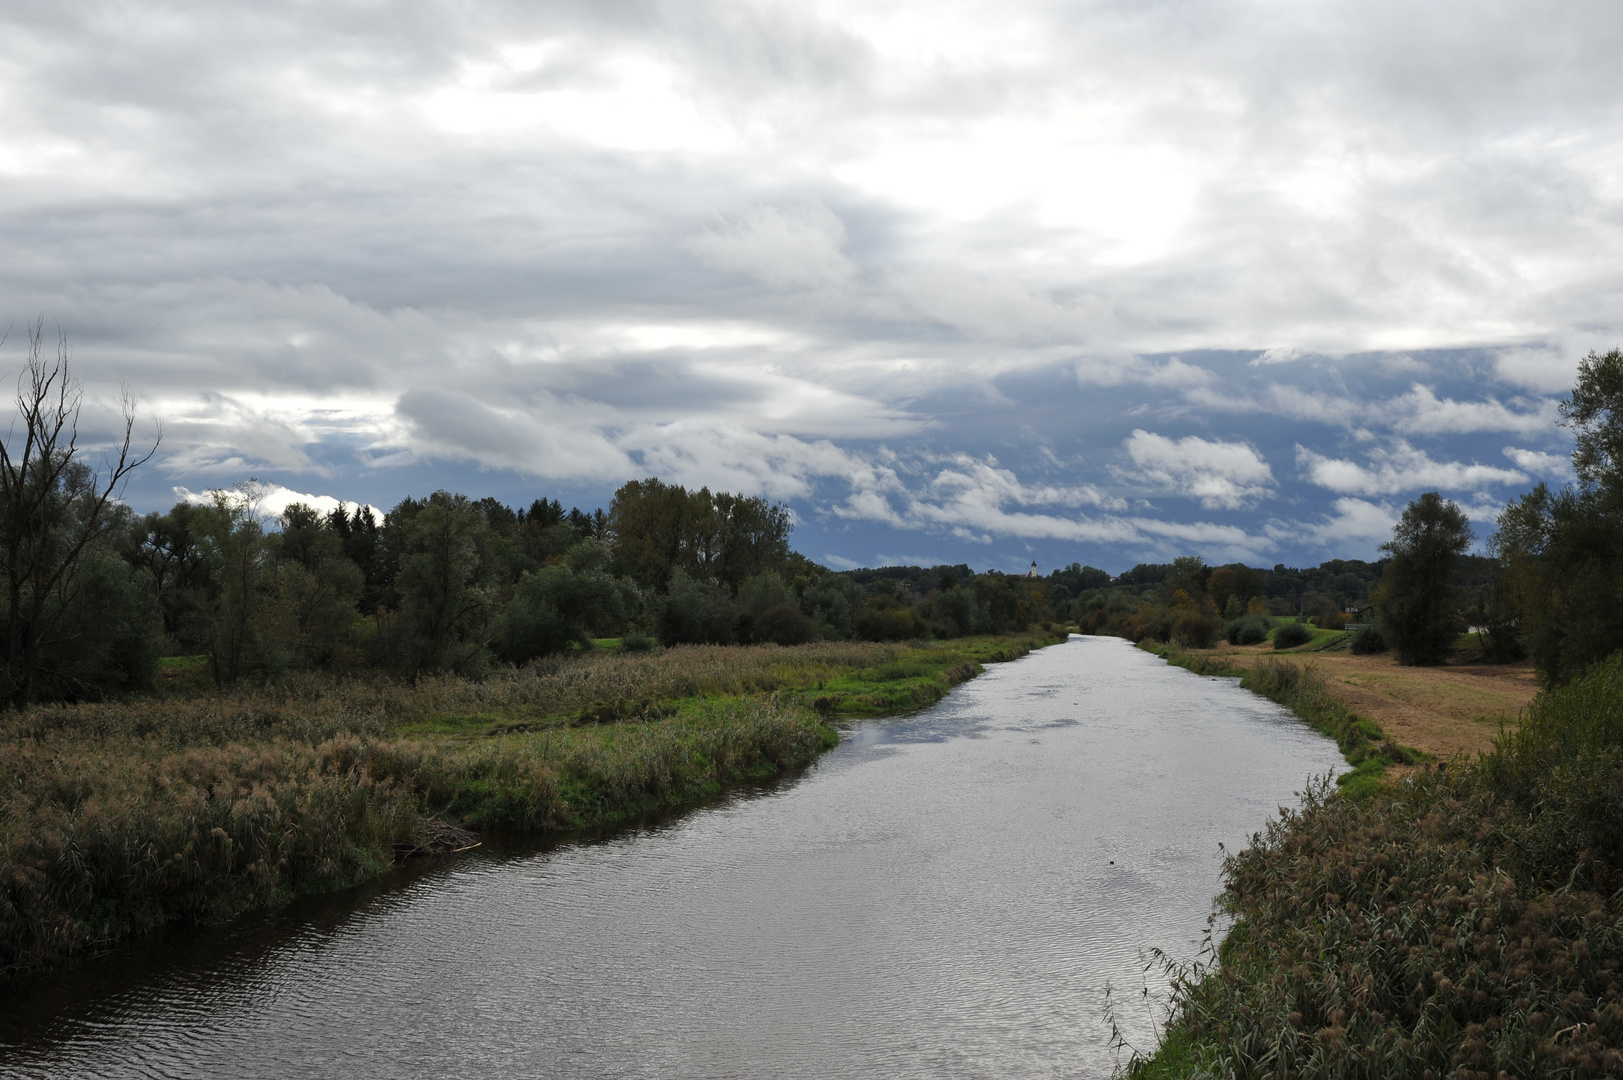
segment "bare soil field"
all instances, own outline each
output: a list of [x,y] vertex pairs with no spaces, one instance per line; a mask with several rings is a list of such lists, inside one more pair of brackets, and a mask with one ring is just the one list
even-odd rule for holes
[[1270,646],[1231,646],[1224,643],[1213,652],[1237,667],[1247,667],[1259,656],[1286,658],[1316,668],[1349,709],[1380,724],[1391,738],[1445,760],[1458,754],[1472,755],[1491,748],[1502,724],[1514,725],[1539,689],[1530,663],[1493,665],[1464,662],[1435,667],[1406,667],[1398,664],[1391,654],[1357,655],[1347,652],[1297,653],[1293,650],[1277,652]]

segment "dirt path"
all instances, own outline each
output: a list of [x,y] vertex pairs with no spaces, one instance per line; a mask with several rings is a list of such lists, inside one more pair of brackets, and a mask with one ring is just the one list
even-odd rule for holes
[[1439,667],[1403,667],[1389,654],[1361,656],[1345,652],[1315,653],[1276,652],[1269,646],[1234,647],[1224,644],[1215,651],[1237,666],[1249,666],[1257,657],[1276,656],[1315,667],[1351,710],[1380,724],[1391,738],[1445,759],[1461,752],[1470,755],[1491,748],[1502,722],[1513,724],[1539,689],[1529,664],[1494,665],[1458,664]]

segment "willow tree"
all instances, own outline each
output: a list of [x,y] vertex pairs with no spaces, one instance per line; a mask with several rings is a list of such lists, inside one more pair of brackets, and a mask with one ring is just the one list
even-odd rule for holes
[[94,576],[82,573],[91,553],[121,525],[119,496],[130,472],[152,458],[158,442],[143,451],[134,447],[135,401],[126,393],[122,402],[122,430],[95,469],[84,461],[78,433],[84,387],[71,373],[70,354],[65,338],[58,338],[54,358],[45,353],[42,320],[30,327],[27,360],[18,380],[16,412],[6,437],[0,441],[0,559],[4,560],[5,600],[5,651],[1,693],[14,704],[34,700],[47,656],[71,647],[88,625],[79,615],[92,596]]

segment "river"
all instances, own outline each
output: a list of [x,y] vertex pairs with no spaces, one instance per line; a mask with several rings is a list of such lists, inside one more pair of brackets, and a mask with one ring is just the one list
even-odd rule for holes
[[864,723],[806,774],[607,838],[549,846],[498,844],[412,866],[371,887],[246,919],[219,931],[154,939],[31,981],[0,998],[0,1077],[554,1077],[567,1078],[1108,1077],[1113,1069],[1105,986],[1125,1035],[1139,1047],[1153,1042],[1152,1000],[1166,984],[1140,960],[1153,947],[1185,959],[1196,954],[1219,883],[1219,841],[1239,846],[1313,776],[1345,768],[1332,742],[1230,680],[1196,676],[1112,638],[1079,638],[994,667],[917,716]]

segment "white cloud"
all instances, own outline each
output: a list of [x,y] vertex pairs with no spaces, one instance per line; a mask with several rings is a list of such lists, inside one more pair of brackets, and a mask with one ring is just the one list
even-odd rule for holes
[[1499,379],[1538,393],[1559,394],[1569,391],[1575,382],[1578,358],[1583,354],[1583,349],[1563,344],[1543,347],[1515,347],[1501,350],[1495,358],[1494,371]]
[[465,392],[446,390],[415,390],[401,396],[396,406],[397,415],[412,434],[415,447],[432,456],[470,458],[485,466],[510,469],[528,475],[553,478],[625,479],[636,471],[631,458],[604,435],[601,428],[615,419],[613,412],[594,402],[558,398],[544,391],[533,392],[527,402],[498,407]]
[[1268,494],[1275,485],[1270,467],[1252,447],[1247,444],[1205,440],[1196,436],[1175,440],[1136,428],[1124,444],[1136,469],[1122,476],[1151,488],[1196,498],[1208,509],[1234,509]]
[[1194,386],[1184,396],[1192,404],[1224,412],[1257,413],[1317,422],[1339,427],[1353,427],[1363,421],[1367,406],[1350,398],[1275,382],[1270,384],[1259,393],[1239,395],[1218,388]]
[[1329,547],[1350,541],[1379,544],[1390,540],[1400,512],[1387,503],[1373,503],[1359,498],[1344,497],[1334,500],[1331,514],[1313,529],[1319,544]]
[[860,492],[872,494],[891,487],[889,472],[825,440],[807,441],[788,435],[767,435],[742,426],[683,421],[670,424],[639,427],[617,438],[618,447],[641,454],[641,472],[692,487],[702,486],[779,499],[808,497],[817,478],[841,477]]
[[[183,486],[175,486],[172,490],[175,501],[197,505],[211,505],[220,497],[245,500],[248,511],[266,522],[273,522],[293,504],[299,503],[312,507],[324,516],[341,507],[349,514],[354,514],[366,504],[342,500],[332,496],[299,492],[276,483],[250,481],[234,488],[222,489],[210,489],[194,492]],[[377,507],[368,506],[377,520],[381,523],[386,512]]]
[[[107,5],[7,5],[0,19],[13,53],[0,74],[8,124],[0,134],[1,289],[17,318],[41,311],[76,336],[93,400],[126,380],[167,419],[162,481],[204,485],[272,470],[308,488],[408,481],[378,465],[451,461],[450,473],[603,485],[656,466],[673,476],[813,501],[839,482],[841,518],[998,536],[997,529],[1151,538],[1106,497],[1070,504],[964,466],[909,472],[859,447],[884,438],[920,470],[925,455],[1091,439],[1075,455],[1110,453],[1133,424],[1219,412],[1257,414],[1258,446],[1281,437],[1271,418],[1409,436],[1444,460],[1473,432],[1542,447],[1578,356],[1623,338],[1616,298],[1623,271],[1623,139],[1611,93],[1623,11],[1595,3],[1549,11],[1440,1],[1419,17],[1403,6],[1324,0],[1307,14],[1236,0],[1170,20],[1163,5],[820,0],[709,5],[530,4],[480,7],[425,0],[400,19],[383,10],[269,1],[167,8],[160,33],[136,33]],[[1260,453],[1237,442],[1211,465],[1165,441],[1139,443],[1138,481],[1226,511],[1254,506],[1277,486]],[[1368,498],[1409,481],[1495,487],[1547,467],[1511,454],[1517,473],[1392,452],[1363,461],[1303,463]],[[1445,381],[1465,365],[1414,359],[1431,348],[1498,349],[1478,388]],[[1219,380],[1212,352],[1267,347],[1240,380]],[[1008,373],[1064,384],[1067,399],[1035,402]],[[915,503],[964,512],[957,526],[922,516]]]
[[1134,384],[1173,387],[1184,389],[1207,385],[1216,378],[1209,370],[1186,363],[1176,357],[1172,357],[1159,364],[1134,354],[1116,357],[1090,357],[1078,361],[1075,369],[1078,382],[1084,386],[1116,386]]
[[1396,430],[1411,434],[1467,433],[1489,431],[1511,431],[1526,434],[1554,431],[1557,418],[1556,405],[1551,401],[1540,402],[1528,411],[1518,412],[1493,399],[1477,402],[1459,402],[1452,399],[1438,399],[1430,388],[1416,383],[1408,394],[1387,402],[1381,411],[1386,414],[1387,423]]
[[1511,459],[1520,470],[1535,476],[1543,476],[1556,479],[1562,479],[1571,476],[1571,462],[1567,456],[1513,447],[1505,447],[1503,451],[1506,456]]
[[1370,451],[1367,464],[1320,455],[1298,444],[1296,450],[1297,460],[1310,482],[1337,493],[1370,495],[1397,494],[1431,488],[1441,490],[1472,490],[1484,485],[1524,484],[1529,479],[1524,472],[1473,463],[1436,462],[1426,453],[1399,439],[1388,448],[1377,448]]

